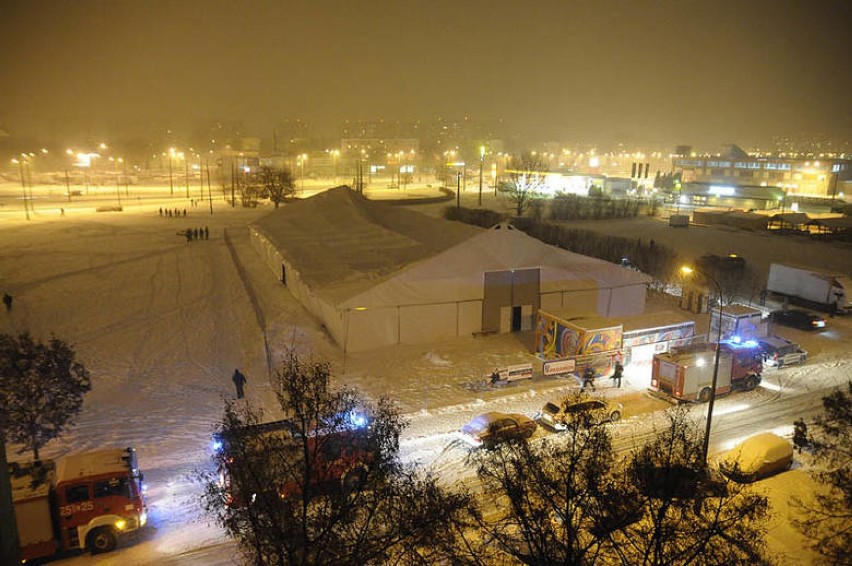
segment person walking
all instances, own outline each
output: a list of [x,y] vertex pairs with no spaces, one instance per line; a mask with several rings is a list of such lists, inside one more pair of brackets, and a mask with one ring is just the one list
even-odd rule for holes
[[244,374],[237,369],[235,369],[232,377],[232,381],[234,382],[236,390],[237,398],[240,399],[244,398],[244,385],[246,384],[247,380]]
[[593,366],[588,366],[583,370],[582,381],[582,385],[580,391],[583,393],[588,385],[594,392],[596,389],[594,383],[595,376],[595,372]]
[[623,367],[620,362],[616,361],[613,374],[610,378],[614,380],[614,385],[617,389],[621,387],[621,383],[623,372]]
[[490,385],[494,385],[499,381],[500,377],[498,368],[495,368],[490,377]]
[[3,303],[5,304],[7,311],[10,311],[12,307],[12,300],[13,302],[12,296],[7,293],[4,293],[3,298]]
[[808,437],[808,432],[806,423],[801,419],[794,420],[794,428],[792,440],[798,453],[801,453],[802,449],[808,446],[809,442]]

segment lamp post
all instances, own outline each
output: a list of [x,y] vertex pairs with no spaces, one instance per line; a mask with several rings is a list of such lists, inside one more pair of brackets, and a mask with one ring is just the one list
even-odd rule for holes
[[173,147],[169,149],[169,175],[170,193],[173,197],[174,194],[173,173],[172,161],[175,155],[175,151]]
[[708,408],[705,432],[702,449],[702,459],[706,466],[707,462],[712,416],[716,394],[720,356],[722,333],[722,292],[719,283],[712,277],[707,274],[695,269],[684,266],[680,271],[686,275],[689,275],[695,272],[701,275],[706,279],[710,280],[715,286],[718,297],[719,319],[718,324],[716,346],[714,360],[714,366],[710,394],[708,402]]
[[23,197],[23,201],[26,217],[28,221],[30,220],[29,211],[27,205],[27,197],[25,181],[24,176],[23,165],[23,161],[16,158],[13,158],[11,163],[19,165],[21,182]]
[[479,189],[478,204],[481,208],[482,202],[483,175],[484,158],[485,152],[485,146],[480,146],[480,157],[479,180]]

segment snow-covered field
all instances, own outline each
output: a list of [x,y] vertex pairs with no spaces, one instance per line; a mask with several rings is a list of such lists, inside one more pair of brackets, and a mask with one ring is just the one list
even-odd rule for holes
[[[208,466],[210,431],[221,414],[224,400],[234,396],[230,375],[238,367],[248,376],[247,401],[276,415],[263,340],[267,341],[275,359],[286,346],[330,361],[338,379],[374,397],[385,394],[395,398],[412,422],[403,439],[403,455],[435,469],[447,483],[464,478],[463,452],[452,441],[452,433],[474,414],[490,409],[535,413],[549,397],[578,387],[572,380],[542,378],[493,390],[483,386],[482,376],[495,366],[533,361],[523,338],[509,335],[466,339],[425,346],[407,346],[343,356],[315,320],[308,316],[250,249],[246,226],[270,210],[230,208],[219,195],[211,214],[207,204],[193,208],[187,199],[170,197],[167,190],[131,188],[123,212],[96,212],[94,201],[69,203],[45,193],[27,221],[20,204],[18,186],[0,186],[0,290],[15,297],[11,311],[0,314],[0,332],[30,331],[43,339],[52,334],[75,345],[79,356],[92,374],[93,384],[75,428],[43,450],[46,457],[105,445],[136,446],[149,488],[151,525],[137,541],[97,560],[86,554],[62,560],[61,564],[239,564],[236,548],[200,514],[194,473]],[[766,371],[765,387],[718,401],[714,417],[713,449],[721,450],[754,431],[776,429],[788,433],[793,418],[813,416],[821,396],[852,375],[849,351],[852,319],[831,319],[831,330],[815,335],[784,328],[778,333],[802,343],[811,354],[805,366]],[[628,366],[624,387],[617,391],[602,383],[603,395],[618,396],[625,406],[625,419],[614,427],[617,447],[627,449],[649,434],[666,404],[647,398],[648,366]],[[769,543],[785,562],[815,563],[788,522],[787,494],[804,489],[808,458],[798,458],[795,470],[760,483],[776,507]],[[811,259],[828,265],[852,265],[852,251],[793,241],[786,245],[756,237],[744,257]],[[745,242],[743,235],[723,231],[711,234],[691,227],[688,234],[678,232],[679,244],[699,247],[703,237],[708,253],[727,253]],[[600,225],[596,228],[651,236],[664,243],[667,232],[651,219]],[[189,242],[177,232],[208,226],[211,239]],[[163,218],[159,207],[187,209],[187,217]],[[653,295],[649,308],[674,308],[672,300]],[[263,316],[260,321],[250,299],[249,287]],[[707,328],[706,315],[697,317],[697,328]]]

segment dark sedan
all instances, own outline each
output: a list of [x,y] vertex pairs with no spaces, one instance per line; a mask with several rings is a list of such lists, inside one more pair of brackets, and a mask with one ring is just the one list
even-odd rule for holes
[[806,330],[820,330],[826,328],[826,319],[819,315],[802,310],[796,309],[773,311],[770,315],[770,320],[783,325]]

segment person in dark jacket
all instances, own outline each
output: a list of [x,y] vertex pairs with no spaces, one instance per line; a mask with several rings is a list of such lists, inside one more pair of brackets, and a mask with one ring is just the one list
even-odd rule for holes
[[246,384],[247,380],[243,373],[238,370],[240,369],[235,369],[232,377],[232,381],[234,382],[238,399],[244,398],[244,385]]
[[595,371],[592,366],[588,366],[583,370],[582,381],[582,385],[580,391],[583,393],[588,385],[594,392],[596,389],[594,383],[595,375]]
[[620,362],[616,362],[615,365],[613,374],[610,378],[614,380],[614,385],[617,389],[621,387],[621,383],[623,372],[623,367]]
[[12,307],[12,303],[13,299],[12,296],[7,293],[4,293],[3,299],[3,303],[5,304],[7,311],[10,311]]

